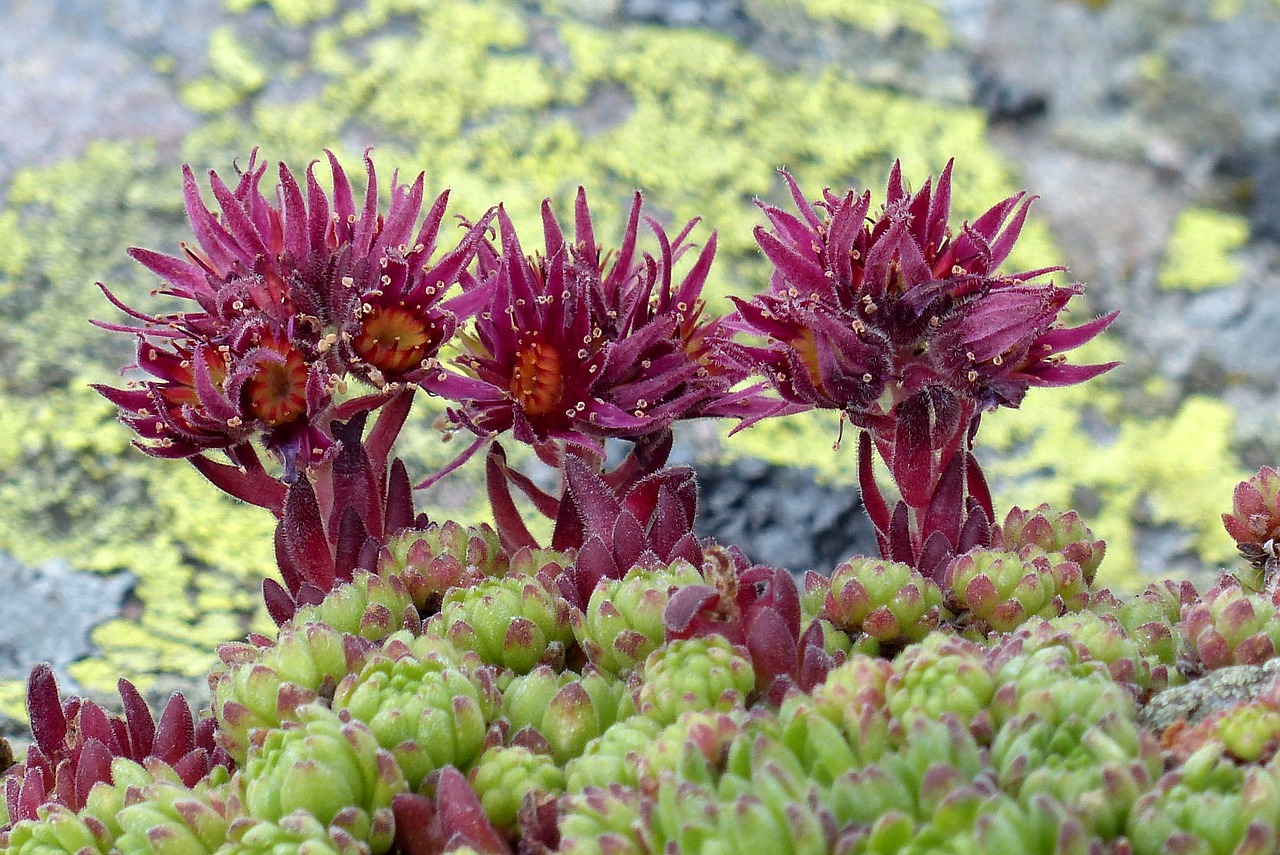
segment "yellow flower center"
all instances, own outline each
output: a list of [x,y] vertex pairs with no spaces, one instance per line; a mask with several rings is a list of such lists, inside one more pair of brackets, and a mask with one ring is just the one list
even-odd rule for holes
[[510,392],[528,416],[535,417],[548,414],[560,403],[564,390],[564,381],[562,376],[560,355],[553,347],[535,342],[520,350],[511,379]]
[[372,312],[364,316],[360,331],[352,338],[352,347],[359,357],[385,374],[401,374],[419,365],[428,354],[435,342],[434,323],[429,326],[406,307],[374,307]]
[[823,383],[817,351],[816,339],[812,330],[806,328],[801,335],[789,342],[799,355],[814,385],[819,392],[826,393]]
[[285,363],[270,362],[260,365],[254,375],[245,383],[243,395],[246,407],[253,416],[274,427],[287,424],[305,415],[307,407],[306,396],[308,369],[300,351],[291,347],[284,353]]

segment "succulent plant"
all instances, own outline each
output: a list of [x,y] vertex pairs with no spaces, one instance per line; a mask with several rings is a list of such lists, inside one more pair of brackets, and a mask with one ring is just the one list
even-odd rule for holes
[[300,707],[297,719],[274,729],[257,731],[242,772],[232,779],[232,793],[246,818],[234,822],[228,835],[246,851],[271,851],[281,838],[329,840],[335,848],[347,845],[348,838],[366,843],[374,854],[388,851],[393,841],[395,826],[391,808],[393,797],[406,790],[406,781],[393,756],[380,747],[375,736],[365,724],[315,703]]
[[471,783],[489,820],[497,829],[515,830],[522,801],[528,798],[539,800],[553,799],[564,792],[565,778],[562,768],[549,756],[534,752],[522,746],[494,746],[485,751],[476,763],[470,774]]
[[1003,522],[993,529],[993,544],[995,548],[1018,552],[1031,545],[1047,553],[1056,553],[1066,560],[1074,562],[1080,566],[1085,587],[1092,584],[1105,554],[1105,542],[1095,537],[1076,511],[1057,513],[1045,502],[1030,511],[1015,507],[1011,509]]
[[1262,569],[1270,564],[1270,575],[1274,575],[1274,568],[1277,552],[1276,540],[1280,533],[1280,470],[1265,465],[1251,478],[1238,484],[1234,492],[1232,512],[1221,516],[1227,532],[1236,542],[1241,553],[1255,568]]
[[214,671],[210,678],[213,713],[218,726],[218,743],[240,764],[247,756],[252,730],[273,728],[296,717],[298,707],[329,695],[341,679],[361,668],[371,643],[339,631],[325,624],[309,622],[280,631],[276,642],[222,644],[217,651],[224,667]]
[[942,594],[936,584],[905,564],[868,558],[854,558],[836,567],[831,577],[830,586],[821,615],[848,633],[864,633],[882,644],[918,641],[937,627],[942,616]]
[[192,786],[216,768],[234,765],[227,752],[215,743],[214,722],[206,717],[197,722],[181,693],[168,700],[158,725],[137,689],[125,679],[117,684],[124,711],[122,716],[110,714],[94,702],[77,697],[61,699],[54,674],[48,665],[39,665],[31,672],[27,687],[27,707],[32,719],[33,743],[24,761],[8,770],[3,780],[8,823],[39,819],[42,806],[61,805],[74,812],[84,807],[96,783],[111,783],[116,758],[168,766],[186,786]]
[[[952,167],[911,194],[895,165],[882,210],[867,195],[826,193],[813,205],[786,175],[797,214],[763,204],[769,225],[755,235],[773,271],[768,291],[717,318],[701,299],[718,237],[694,250],[691,223],[673,238],[653,223],[656,250],[639,247],[640,197],[634,199],[618,252],[601,250],[583,190],[577,196],[571,240],[544,202],[542,255],[528,257],[504,208],[465,224],[458,244],[432,261],[447,198],[441,195],[419,224],[423,182],[392,186],[390,209],[379,217],[373,164],[362,209],[332,155],[333,193],[283,167],[275,203],[258,190],[265,168],[254,155],[235,189],[212,177],[217,213],[206,207],[188,171],[184,191],[197,245],[180,258],[137,249],[134,256],[198,311],[154,316],[123,307],[138,326],[105,325],[139,337],[140,386],[102,390],[155,456],[185,457],[215,486],[274,514],[280,578],[264,581],[263,598],[277,631],[220,648],[209,715],[195,716],[178,697],[155,722],[135,688],[122,681],[123,716],[58,693],[48,666],[35,669],[27,688],[35,746],[3,776],[7,805],[0,854],[390,855],[709,852],[1129,855],[1160,852],[1280,852],[1280,576],[1275,539],[1280,476],[1268,468],[1238,487],[1225,524],[1251,566],[1200,596],[1189,583],[1154,583],[1133,597],[1093,586],[1105,549],[1075,512],[1012,508],[999,524],[974,446],[983,412],[1020,403],[1030,386],[1072,386],[1112,366],[1066,364],[1066,354],[1110,325],[1112,314],[1066,329],[1057,320],[1082,286],[1035,283],[1054,268],[1002,274],[1031,200],[1017,193],[957,229],[949,228]],[[694,534],[698,490],[692,469],[668,466],[676,420],[721,415],[747,423],[817,407],[839,410],[858,432],[857,473],[880,553],[796,579]],[[450,400],[441,424],[477,437],[431,483],[483,448],[493,526],[430,521],[414,510],[408,467],[390,453],[419,391]],[[509,432],[560,477],[543,482],[509,461],[499,440]],[[553,524],[542,544],[520,514],[516,491]],[[632,443],[619,462],[606,440]],[[374,390],[350,397],[344,377]]]
[[299,606],[290,621],[295,626],[311,623],[321,624],[341,632],[373,642],[380,642],[401,629],[407,629],[415,634],[421,630],[421,619],[411,593],[402,577],[394,576],[383,577],[363,570],[357,570],[350,581],[337,585],[319,604]]
[[581,754],[589,742],[609,729],[617,719],[624,692],[623,684],[590,669],[580,677],[568,673],[557,676],[549,667],[540,666],[528,674],[515,677],[503,692],[503,709],[506,718],[517,738],[526,727],[536,732],[545,743],[556,763],[562,765]]
[[955,715],[966,724],[981,727],[989,727],[987,708],[997,686],[986,664],[986,652],[979,644],[937,631],[905,651],[894,661],[892,674],[884,684],[885,705],[894,716],[908,722],[922,718],[936,719],[945,713]]
[[646,749],[664,728],[662,723],[648,716],[633,715],[620,720],[586,744],[581,754],[565,765],[567,791],[571,793],[581,792],[589,788],[606,789],[613,785],[635,786],[638,782],[638,765],[641,752]]
[[947,607],[980,631],[1010,632],[1032,617],[1047,617],[1060,613],[1061,607],[1054,599],[1057,588],[1052,563],[1043,555],[1034,556],[994,549],[976,549],[957,557],[946,568],[942,581],[943,597]]
[[1228,853],[1256,855],[1273,852],[1280,846],[1280,792],[1274,768],[1266,767],[1239,768],[1222,757],[1222,745],[1206,745],[1190,757],[1176,770],[1165,774],[1153,789],[1142,795],[1130,813],[1126,831],[1135,855],[1151,855],[1171,851],[1199,851],[1217,855]]
[[585,609],[571,614],[576,640],[595,666],[607,674],[624,677],[644,662],[645,658],[665,641],[664,613],[672,590],[687,585],[701,583],[702,579],[696,568],[686,562],[678,561],[666,566],[631,568],[622,579],[600,579]]
[[452,642],[455,646],[474,651],[487,663],[526,674],[539,664],[563,665],[567,650],[574,642],[569,616],[569,605],[534,576],[515,575],[497,579],[487,579],[469,588],[453,588],[446,594],[440,613],[431,619],[428,626]]
[[1181,623],[1183,654],[1192,666],[1210,670],[1230,665],[1259,664],[1277,655],[1280,650],[1280,610],[1269,595],[1246,591],[1235,577],[1223,573],[1215,587],[1208,591],[1201,600],[1183,607]]
[[748,695],[756,683],[751,661],[722,636],[706,636],[701,638],[673,641],[649,655],[642,671],[635,676],[635,706],[638,713],[665,724],[671,724],[682,712],[704,710],[726,710],[744,706]]
[[[1132,718],[1113,712],[1093,721],[1075,713],[1047,717],[1035,711],[1018,715],[1003,724],[991,744],[991,759],[1002,789],[1023,800],[1034,794],[1046,794],[1070,809],[1091,835],[1111,840],[1123,833],[1128,812],[1139,796],[1153,785],[1163,771],[1161,754],[1154,738],[1138,729]],[[1063,693],[1074,690],[1069,684],[1062,687]]]
[[449,589],[473,584],[487,577],[500,577],[507,571],[509,559],[494,530],[488,525],[465,527],[451,520],[439,524],[433,523],[400,531],[382,547],[378,561],[378,574],[386,580],[400,579],[417,609],[424,615],[434,614],[439,608],[444,595]]
[[357,674],[349,674],[338,684],[332,699],[332,709],[366,724],[380,746],[392,754],[411,790],[417,790],[428,773],[446,766],[465,768],[481,753],[487,729],[497,707],[497,697],[484,697],[485,684],[478,687],[468,674],[445,666],[442,661],[404,655],[398,658],[373,656]]

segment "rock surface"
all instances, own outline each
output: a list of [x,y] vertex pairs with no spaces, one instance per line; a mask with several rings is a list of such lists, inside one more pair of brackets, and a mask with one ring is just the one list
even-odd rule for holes
[[[118,615],[136,580],[129,574],[106,576],[73,570],[65,561],[50,561],[38,567],[29,567],[0,552],[0,580],[4,593],[0,598],[0,679],[25,680],[33,663],[45,662],[51,665],[65,694],[78,692],[78,687],[66,672],[67,665],[95,653],[90,633],[97,624]],[[0,714],[0,735],[11,735],[24,729]]]

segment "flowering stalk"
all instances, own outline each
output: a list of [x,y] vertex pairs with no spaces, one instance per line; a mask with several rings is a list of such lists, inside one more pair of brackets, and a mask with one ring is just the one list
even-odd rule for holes
[[[773,229],[756,228],[756,240],[775,268],[767,292],[749,301],[733,298],[738,310],[732,328],[764,339],[762,344],[733,344],[725,349],[741,367],[766,375],[792,413],[815,408],[834,409],[861,431],[858,473],[883,558],[906,562],[937,580],[949,558],[972,547],[988,545],[993,512],[985,481],[970,451],[983,410],[1018,406],[1030,386],[1061,386],[1081,382],[1109,370],[1115,364],[1067,365],[1063,354],[1091,340],[1115,318],[1115,312],[1070,330],[1060,327],[1057,316],[1084,287],[1035,284],[1032,280],[1061,268],[1046,268],[1004,275],[996,273],[1016,242],[1033,198],[1020,193],[1005,199],[954,235],[948,225],[952,164],[912,196],[905,189],[899,163],[894,165],[882,211],[870,217],[870,193],[835,195],[828,188],[820,201],[811,204],[788,174],[782,172],[800,216],[761,203]],[[902,499],[890,510],[870,465],[872,446],[885,462]]]

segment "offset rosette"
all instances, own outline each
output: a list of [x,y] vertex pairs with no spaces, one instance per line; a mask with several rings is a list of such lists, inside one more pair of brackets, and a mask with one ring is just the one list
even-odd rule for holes
[[[991,747],[991,759],[1003,791],[1024,800],[1037,793],[1048,795],[1071,808],[1090,833],[1109,840],[1122,835],[1129,808],[1162,774],[1162,757],[1155,740],[1138,729],[1132,716],[1112,712],[1094,721],[1075,714],[1047,717],[1037,713],[1020,714],[1006,723],[997,733]],[[1078,688],[1069,680],[1057,691],[1072,692]]]
[[317,604],[300,606],[291,619],[293,627],[309,623],[323,624],[342,633],[353,635],[372,642],[380,642],[401,629],[421,630],[421,622],[408,588],[401,578],[393,576],[383,577],[358,569],[350,582],[340,583],[325,595],[323,601]]
[[1064,615],[1047,621],[1045,628],[1067,633],[1075,642],[1084,646],[1092,658],[1105,663],[1114,681],[1133,686],[1139,696],[1148,696],[1168,686],[1171,672],[1176,675],[1176,670],[1145,650],[1130,634],[1115,616],[1084,611]]
[[[394,838],[394,821],[391,808],[393,797],[406,790],[406,781],[392,755],[380,747],[375,736],[365,724],[313,703],[298,710],[299,720],[257,735],[245,765],[232,780],[233,794],[248,818],[234,822],[229,836],[247,851],[272,851],[281,835],[295,835],[319,825],[340,848],[348,838],[365,843],[374,854],[388,851]],[[279,828],[260,828],[265,823]]]
[[980,645],[961,638],[940,633],[935,633],[905,650],[893,663],[893,673],[885,684],[886,705],[894,717],[908,721],[920,718],[937,718],[949,712],[966,724],[979,725],[988,717],[987,709],[996,685],[985,664],[985,649]]
[[213,713],[218,725],[218,742],[237,763],[245,762],[253,730],[277,728],[282,722],[296,719],[300,706],[318,700],[326,688],[330,690],[347,675],[359,670],[370,647],[369,643],[320,623],[307,623],[282,630],[275,645],[261,647],[245,643],[230,643],[219,646],[219,655],[226,667],[210,675]]
[[1231,665],[1258,665],[1276,656],[1280,648],[1280,616],[1275,601],[1269,595],[1246,592],[1235,577],[1223,574],[1215,586],[1198,602],[1183,606],[1181,624],[1184,658],[1194,667],[1210,670]]
[[488,579],[468,589],[454,589],[445,596],[440,614],[432,618],[430,625],[457,647],[475,651],[485,663],[526,674],[539,664],[548,664],[558,668],[563,664],[566,651],[574,640],[569,618],[570,606],[535,576],[513,575],[499,579]]
[[[964,830],[972,824],[978,803],[995,788],[983,787],[987,775],[982,750],[971,733],[955,715],[945,714],[938,718],[923,718],[912,721],[902,737],[900,749],[887,753],[872,765],[852,768],[834,780],[828,799],[839,826],[863,828],[867,841],[877,845],[865,851],[905,851],[908,843],[918,839],[929,840],[929,824],[949,826],[953,834]],[[897,839],[897,846],[886,844]]]
[[614,785],[631,787],[637,784],[637,767],[640,755],[663,729],[664,725],[652,718],[640,715],[633,715],[616,723],[586,745],[580,756],[569,761],[565,767],[567,788],[572,794],[588,788],[606,789]]
[[495,746],[484,752],[470,773],[470,781],[490,822],[499,829],[516,830],[521,803],[531,796],[537,802],[553,799],[564,793],[565,777],[563,771],[552,758],[520,746]]
[[369,661],[359,673],[346,676],[335,690],[331,708],[367,725],[381,747],[391,752],[411,789],[416,791],[429,773],[448,765],[465,769],[481,752],[489,720],[486,709],[493,713],[497,698],[483,698],[480,690],[466,673],[446,666],[443,661],[405,656],[395,659],[379,656]]
[[426,615],[438,611],[444,595],[450,588],[474,585],[487,577],[499,577],[506,574],[508,567],[508,555],[499,542],[497,533],[487,524],[465,527],[450,520],[440,524],[432,522],[423,527],[404,530],[390,539],[380,552],[378,569],[379,575],[389,580],[399,579],[408,590],[416,608]]
[[0,833],[0,845],[6,846],[5,853],[13,855],[106,855],[110,852],[114,836],[93,816],[83,816],[62,804],[51,802],[40,807],[38,818],[17,821],[8,832]]
[[1057,553],[1067,560],[1076,562],[1081,568],[1086,586],[1092,584],[1099,566],[1105,555],[1105,542],[1094,537],[1092,532],[1075,511],[1059,513],[1052,510],[1047,503],[1043,503],[1029,511],[1016,507],[1010,510],[1003,523],[993,528],[993,545],[998,548],[1016,552],[1028,546],[1034,546],[1048,553]]
[[947,566],[942,583],[943,596],[947,607],[958,614],[962,621],[979,629],[1000,632],[1011,632],[1032,616],[1050,617],[1061,612],[1054,601],[1055,583],[1053,568],[1049,560],[1043,555],[1032,557],[1002,550],[974,549],[956,558]]
[[540,666],[528,674],[515,677],[503,692],[502,702],[505,715],[517,740],[528,729],[535,730],[558,765],[580,755],[590,741],[602,734],[612,726],[617,718],[624,689],[622,682],[604,676],[591,668],[582,677],[567,673],[558,675],[547,666]]
[[1256,569],[1268,565],[1275,566],[1278,550],[1277,541],[1280,537],[1280,470],[1264,465],[1252,478],[1238,484],[1234,492],[1232,513],[1221,515],[1224,525],[1229,535],[1236,541],[1239,551]]
[[689,852],[693,851],[821,853],[835,851],[836,820],[816,785],[807,778],[789,747],[778,739],[776,718],[768,714],[692,712],[681,715],[642,754],[639,787],[588,788],[564,799],[561,817],[562,851],[580,853],[596,851]]
[[1126,830],[1134,855],[1162,855],[1169,852],[1201,852],[1214,855],[1263,855],[1280,849],[1280,786],[1275,765],[1240,767],[1223,757],[1222,745],[1206,745],[1189,758],[1177,771],[1163,776],[1155,788],[1145,793],[1129,813]]
[[114,814],[122,832],[115,841],[115,850],[133,855],[211,855],[225,843],[230,822],[234,817],[230,802],[229,779],[225,773],[201,782],[194,788],[187,787],[175,777],[161,776],[156,782],[137,791],[124,790],[125,805]]
[[665,566],[652,568],[634,567],[621,580],[603,579],[597,584],[584,613],[575,611],[571,614],[575,637],[594,665],[607,674],[624,676],[643,664],[645,658],[662,644],[665,638],[664,613],[672,591],[686,585],[699,584],[704,580],[696,568],[686,562],[677,561]]
[[998,727],[1018,714],[1035,712],[1052,721],[1060,721],[1073,714],[1095,722],[1110,713],[1130,718],[1134,715],[1136,687],[1115,682],[1106,663],[1093,658],[1084,644],[1065,633],[1056,631],[1046,622],[1005,637],[988,652],[987,665],[997,688],[987,709]]
[[854,558],[837,566],[831,577],[830,588],[821,615],[851,634],[864,633],[882,644],[919,641],[938,626],[942,611],[942,593],[937,585],[906,564],[869,558]]
[[722,636],[710,635],[704,637],[672,641],[649,656],[642,670],[633,677],[635,702],[638,712],[666,724],[673,723],[682,712],[703,710],[725,711],[744,706],[748,695],[755,686],[755,674],[750,660]]

